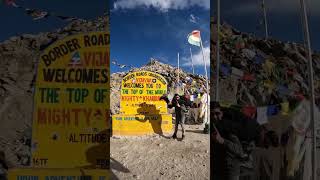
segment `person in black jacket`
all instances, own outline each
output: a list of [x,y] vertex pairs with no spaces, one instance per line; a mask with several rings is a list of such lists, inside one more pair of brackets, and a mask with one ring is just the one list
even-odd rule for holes
[[8,167],[7,163],[5,159],[5,153],[2,151],[0,151],[0,180],[5,180],[7,179],[6,172],[7,170],[8,172]]
[[169,102],[168,98],[165,96],[163,96],[159,99],[167,101],[168,107],[169,108],[175,108],[176,119],[175,126],[174,134],[173,134],[172,138],[175,139],[177,138],[178,125],[180,124],[182,129],[182,140],[184,137],[185,130],[184,125],[186,116],[185,114],[187,111],[187,109],[190,105],[191,107],[191,102],[190,102],[184,97],[185,96],[181,97],[177,94],[175,94],[171,102]]
[[233,129],[237,129],[232,121],[224,117],[219,104],[220,103],[214,102],[213,103],[211,111],[211,114],[213,118],[213,122],[211,122],[211,140],[213,140],[212,145],[211,158],[213,158],[211,161],[212,165],[211,168],[211,176],[215,180],[239,180],[240,172],[240,167],[241,161],[245,155],[241,143],[239,139]]

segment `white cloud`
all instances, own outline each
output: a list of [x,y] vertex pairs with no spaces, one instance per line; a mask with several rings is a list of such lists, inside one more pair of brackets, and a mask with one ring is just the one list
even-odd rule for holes
[[158,9],[162,12],[166,12],[171,9],[178,10],[186,9],[193,6],[198,6],[206,9],[210,9],[210,0],[117,0],[114,4],[114,8],[115,10],[122,9],[134,9],[140,7],[152,8],[151,7]]
[[[267,12],[284,13],[300,13],[300,0],[269,0],[264,2],[267,10]],[[258,2],[260,1],[256,1],[257,3],[250,2],[244,3],[229,11],[229,12],[234,13],[234,12],[247,13],[258,13],[262,11],[261,3]],[[320,1],[318,0],[306,0],[305,3],[306,1],[307,8],[311,15],[320,15]]]
[[[192,51],[193,55],[193,65],[196,66],[203,66],[204,64],[203,57],[202,53],[200,49],[195,53],[194,52],[194,47]],[[203,50],[205,58],[206,64],[208,66],[210,66],[210,46],[205,46]],[[191,62],[191,58],[190,55],[186,57],[182,57],[181,62],[182,62],[182,66],[192,66]]]

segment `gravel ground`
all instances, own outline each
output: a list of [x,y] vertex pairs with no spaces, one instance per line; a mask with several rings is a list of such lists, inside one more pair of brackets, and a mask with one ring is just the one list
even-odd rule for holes
[[[185,139],[181,140],[181,139],[176,140],[161,136],[143,137],[123,137],[119,138],[113,137],[111,140],[111,168],[113,172],[113,176],[112,179],[141,179],[146,180],[161,179],[165,180],[178,179],[190,180],[195,179],[200,180],[209,179],[210,160],[209,157],[209,135],[202,133],[199,125],[188,125],[186,129]],[[181,137],[180,130],[177,138]]]

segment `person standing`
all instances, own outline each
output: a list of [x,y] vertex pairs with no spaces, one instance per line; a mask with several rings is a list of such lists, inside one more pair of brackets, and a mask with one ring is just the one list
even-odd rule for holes
[[186,98],[182,98],[178,95],[180,94],[175,94],[171,102],[169,102],[168,96],[164,95],[159,99],[166,101],[168,105],[168,108],[175,108],[176,120],[175,125],[174,133],[172,137],[174,139],[176,139],[177,138],[178,126],[180,123],[182,130],[182,139],[184,138],[185,130],[184,126],[186,115],[185,113],[187,112],[187,103],[184,99]]
[[212,145],[211,158],[212,165],[211,168],[212,175],[211,176],[213,180],[239,180],[240,174],[240,167],[241,161],[245,156],[242,146],[236,132],[237,127],[228,119],[223,117],[223,113],[221,110],[220,104],[217,102],[213,102],[212,106],[211,104],[212,110],[213,121],[211,124],[211,138],[213,141]]
[[5,153],[2,151],[0,151],[0,180],[7,180],[7,175],[8,167],[7,163],[5,159]]
[[210,102],[210,96],[206,93],[204,92],[205,91],[201,92],[200,109],[200,118],[203,118],[203,121],[202,126],[204,130],[204,133],[208,134],[209,132],[210,116],[210,112],[209,114],[208,108],[210,109],[210,106],[208,107],[208,102]]

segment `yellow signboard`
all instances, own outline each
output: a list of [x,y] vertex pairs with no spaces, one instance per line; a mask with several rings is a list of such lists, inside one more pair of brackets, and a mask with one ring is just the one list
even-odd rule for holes
[[165,78],[158,74],[153,72],[145,71],[136,72],[130,73],[123,78],[122,82],[121,91],[120,108],[120,112],[127,115],[132,114],[167,114],[167,106],[165,102],[159,100],[162,95],[167,93],[167,82]]
[[164,134],[172,132],[172,118],[171,114],[168,114],[167,105],[165,101],[159,99],[162,95],[167,93],[167,83],[166,79],[159,74],[153,72],[147,71],[139,71],[130,73],[123,78],[122,83],[121,89],[120,108],[120,114],[112,116],[112,129],[113,135],[127,135],[134,136],[139,135],[160,134]]
[[110,179],[109,170],[95,169],[46,169],[38,168],[37,170],[29,168],[25,168],[27,169],[10,169],[8,173],[8,179],[11,180],[108,180]]
[[33,130],[32,145],[32,167],[38,168],[108,168],[109,164],[109,134],[110,130],[109,115],[110,81],[109,62],[109,57],[110,35],[106,32],[94,32],[90,33],[74,35],[58,41],[48,47],[41,55],[37,73],[36,88],[34,98]]

